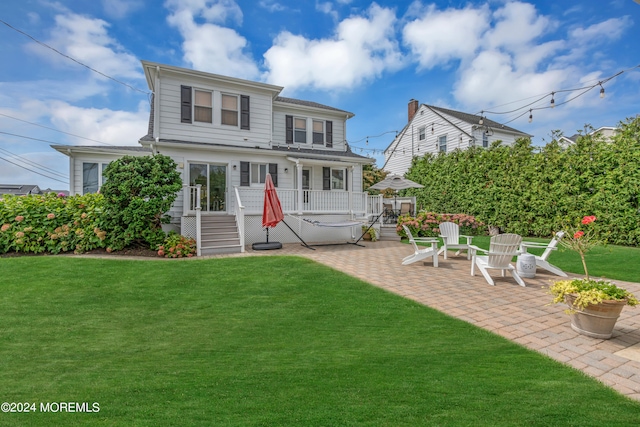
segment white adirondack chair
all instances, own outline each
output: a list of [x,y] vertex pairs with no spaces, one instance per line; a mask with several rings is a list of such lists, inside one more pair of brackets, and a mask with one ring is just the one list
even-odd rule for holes
[[521,243],[521,252],[526,253],[528,248],[545,248],[544,252],[539,256],[533,254],[536,260],[536,266],[563,277],[567,277],[567,274],[565,273],[559,268],[549,263],[547,260],[551,252],[557,249],[557,245],[564,235],[564,231],[558,231],[555,235],[553,239],[547,244],[535,242],[527,242],[525,241]]
[[[495,285],[487,270],[492,269],[500,269],[503,277],[505,276],[505,271],[509,271],[519,285],[524,287],[525,283],[517,273],[516,269],[511,263],[512,257],[521,254],[518,250],[522,240],[521,236],[516,234],[502,234],[491,237],[489,251],[470,245],[470,251],[472,255],[471,276],[475,275],[476,266],[490,285]],[[486,256],[477,256],[478,251],[486,253]]]
[[[472,242],[473,236],[459,235],[459,227],[457,224],[450,222],[444,222],[439,224],[440,236],[443,240],[443,245],[440,249],[439,254],[444,253],[444,259],[447,259],[447,251],[450,249],[458,249],[456,255],[460,254],[461,250],[467,250],[467,259],[471,259],[471,254],[469,248]],[[460,237],[466,238],[466,243],[460,243]]]
[[[426,259],[424,258],[432,257],[434,267],[438,267],[438,247],[437,249],[438,239],[434,238],[414,238],[407,226],[403,224],[403,227],[414,249],[414,253],[402,259],[402,265],[407,265],[419,261]],[[431,243],[431,247],[421,247],[417,245],[417,242]]]

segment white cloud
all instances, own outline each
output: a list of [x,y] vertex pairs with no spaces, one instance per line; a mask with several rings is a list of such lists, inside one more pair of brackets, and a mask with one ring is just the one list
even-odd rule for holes
[[[412,53],[418,61],[420,69],[431,69],[437,66],[446,65],[449,61],[468,58],[474,55],[480,45],[480,38],[483,32],[489,28],[489,12],[487,7],[474,8],[469,6],[463,9],[449,9],[442,11],[437,10],[434,5],[429,5],[419,17],[406,24],[403,30],[403,41],[410,48]],[[412,10],[417,11],[415,2],[412,6]]]
[[[118,78],[141,79],[142,75],[137,58],[128,52],[115,40],[108,35],[108,23],[100,19],[94,19],[71,13],[58,15],[55,18],[56,25],[51,32],[51,38],[45,42],[64,54],[107,75]],[[57,64],[63,64],[68,67],[81,67],[67,58],[35,43],[31,43],[27,47],[35,53],[44,57]],[[98,76],[94,72],[94,77]]]
[[132,12],[139,9],[144,6],[144,2],[141,0],[102,0],[102,4],[106,14],[111,17],[118,19],[122,18],[126,16]]
[[[173,12],[167,18],[168,23],[178,29],[184,39],[183,46],[184,60],[195,69],[249,79],[258,77],[258,68],[249,54],[244,52],[247,47],[247,40],[231,28],[226,28],[217,24],[223,24],[230,20],[240,24],[242,20],[242,12],[237,4],[231,0],[168,0],[165,5]],[[203,19],[206,23],[198,23]]]
[[585,28],[581,27],[576,28],[570,31],[570,35],[573,40],[580,43],[594,42],[596,43],[613,41],[619,39],[626,30],[633,25],[633,22],[629,16],[625,16],[620,18],[612,18],[596,24],[591,25]]
[[483,39],[483,45],[489,48],[504,48],[517,51],[523,47],[531,44],[554,26],[549,18],[538,15],[534,5],[526,3],[514,2],[510,2],[503,7],[495,11],[493,16],[496,21],[494,27],[487,32]]
[[273,0],[262,0],[260,1],[259,2],[259,6],[271,12],[285,11],[287,8],[278,2]]
[[378,77],[385,71],[399,69],[404,61],[394,36],[395,13],[390,9],[381,7],[374,3],[367,11],[365,16],[353,16],[340,22],[332,38],[313,40],[286,32],[281,33],[274,39],[274,44],[264,55],[267,70],[266,81],[283,86],[290,90],[305,86],[317,89],[346,89],[360,84],[366,80]]
[[337,21],[339,17],[338,12],[334,10],[333,5],[332,3],[327,1],[328,2],[316,2],[316,10],[331,16],[334,20],[335,21]]

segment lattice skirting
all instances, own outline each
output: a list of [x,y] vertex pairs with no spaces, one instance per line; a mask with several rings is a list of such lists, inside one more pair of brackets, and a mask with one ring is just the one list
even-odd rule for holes
[[197,239],[197,226],[195,217],[187,217],[183,216],[181,219],[181,230],[180,234],[184,236],[192,238]]

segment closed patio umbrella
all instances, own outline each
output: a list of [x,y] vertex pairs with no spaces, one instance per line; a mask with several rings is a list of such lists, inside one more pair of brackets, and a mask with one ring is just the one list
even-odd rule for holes
[[255,250],[263,250],[278,249],[282,248],[282,244],[279,242],[269,242],[269,228],[275,227],[278,223],[284,219],[283,210],[270,174],[267,174],[265,180],[264,199],[262,219],[262,225],[266,230],[266,242],[253,243],[252,248]]

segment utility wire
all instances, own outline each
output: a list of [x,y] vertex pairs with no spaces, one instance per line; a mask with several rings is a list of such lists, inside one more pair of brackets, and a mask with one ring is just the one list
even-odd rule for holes
[[70,184],[68,183],[70,182],[61,180],[60,179],[49,176],[37,171],[24,166],[11,161],[5,158],[0,156],[0,160],[3,160],[14,165],[31,172],[42,176],[46,178],[66,184]]
[[104,77],[129,88],[135,91],[145,94],[150,94],[150,92],[141,90],[115,78],[108,75],[89,66],[70,56],[63,53],[51,46],[45,43],[40,41],[27,33],[18,29],[1,19],[0,18],[0,23],[1,23],[32,40],[38,44],[49,49],[66,58]]
[[31,122],[11,116],[6,114],[0,113],[0,116],[2,116],[13,119],[19,121],[46,129],[72,136],[90,141],[111,146],[116,146],[112,144],[85,137],[56,129],[51,127],[45,126],[37,123]]
[[54,174],[64,178],[66,178],[66,175],[60,173],[48,167],[32,161],[20,155],[16,154],[4,149],[0,148],[0,151],[6,154],[13,156],[13,158],[34,167],[38,167],[44,169],[48,173]]

